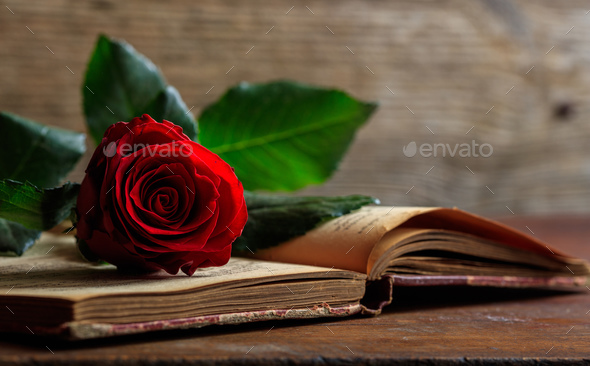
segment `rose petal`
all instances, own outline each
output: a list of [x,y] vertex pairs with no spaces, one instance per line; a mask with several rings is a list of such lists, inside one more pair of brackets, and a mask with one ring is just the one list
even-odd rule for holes
[[[213,252],[217,250],[220,250],[226,246],[230,245],[235,239],[241,235],[243,228],[247,221],[248,217],[247,210],[244,200],[242,206],[239,211],[237,216],[231,223],[224,227],[226,229],[215,235],[212,234],[207,243],[207,246],[202,249],[202,251],[207,252]],[[219,223],[217,227],[219,229]]]

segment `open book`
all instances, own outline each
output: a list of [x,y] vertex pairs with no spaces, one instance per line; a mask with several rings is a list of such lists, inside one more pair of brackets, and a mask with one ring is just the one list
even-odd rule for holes
[[508,287],[548,287],[573,288],[586,285],[590,269],[585,261],[567,256],[537,240],[507,227],[455,209],[366,207],[358,211],[330,221],[304,235],[272,248],[261,251],[249,258],[232,258],[226,266],[199,270],[191,278],[181,274],[172,276],[163,272],[135,275],[118,272],[114,266],[88,263],[78,256],[73,236],[44,234],[39,243],[22,257],[0,257],[0,305],[9,309],[0,313],[0,331],[55,335],[75,339],[81,339],[177,328],[193,328],[213,324],[234,324],[261,320],[343,316],[359,313],[378,314],[381,308],[391,302],[392,286],[411,286],[464,285]]

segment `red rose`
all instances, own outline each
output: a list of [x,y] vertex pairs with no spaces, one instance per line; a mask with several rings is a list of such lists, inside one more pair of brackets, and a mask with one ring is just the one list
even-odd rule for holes
[[197,268],[225,265],[230,258],[232,242],[240,235],[247,220],[247,213],[242,186],[231,167],[215,154],[182,133],[182,128],[166,120],[161,123],[156,122],[148,114],[128,122],[119,122],[109,127],[88,165],[77,202],[77,236],[94,255],[121,268],[153,270],[162,269],[171,274],[176,274],[180,270],[189,275],[193,274]]

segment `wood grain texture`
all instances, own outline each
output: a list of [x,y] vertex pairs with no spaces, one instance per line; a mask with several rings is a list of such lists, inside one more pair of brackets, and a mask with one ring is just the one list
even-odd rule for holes
[[[8,0],[0,13],[0,108],[52,125],[84,130],[80,94],[85,66],[99,32],[125,39],[161,67],[170,84],[176,86],[193,113],[217,99],[226,88],[243,80],[255,82],[288,78],[310,83],[341,88],[361,99],[380,101],[381,107],[369,124],[363,128],[337,173],[326,186],[307,189],[302,193],[340,194],[361,193],[377,196],[386,204],[455,206],[481,213],[509,213],[506,206],[515,212],[590,211],[590,133],[588,101],[590,97],[590,19],[586,2],[459,0],[429,1],[335,1],[285,2],[224,0],[149,2],[104,0],[79,2],[71,0],[26,1]],[[493,155],[488,158],[404,157],[402,147],[411,142],[461,144],[473,141],[493,145]],[[80,182],[87,158],[70,178]]]
[[[590,360],[590,321],[588,317],[590,293],[564,294],[505,289],[397,288],[392,303],[381,316],[373,317],[356,317],[333,321],[325,319],[310,321],[282,321],[147,334],[136,336],[70,343],[39,338],[0,334],[0,365],[34,364],[39,365],[160,365],[165,364],[236,365],[264,364],[285,365],[339,364],[379,365],[383,364],[406,365],[497,365],[501,364],[554,365],[587,364]],[[501,220],[515,228],[530,227],[539,238],[575,255],[590,259],[590,248],[585,244],[590,232],[587,216],[573,217],[519,217]]]

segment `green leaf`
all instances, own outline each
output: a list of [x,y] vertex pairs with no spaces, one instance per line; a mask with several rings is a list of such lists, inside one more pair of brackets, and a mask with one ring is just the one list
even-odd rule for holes
[[262,195],[245,191],[244,195],[248,209],[248,220],[242,234],[233,244],[233,254],[247,253],[277,245],[294,237],[302,235],[324,221],[341,216],[369,204],[378,204],[379,200],[372,197],[358,195],[327,197],[303,197]]
[[69,217],[71,211],[75,206],[80,187],[80,184],[67,182],[63,186],[54,188],[40,189],[29,183],[23,183],[10,180],[0,180],[0,218],[17,222],[29,229],[40,230],[46,230],[50,229]]
[[52,127],[46,126],[7,112],[0,112],[0,124],[1,128],[0,139],[0,179],[10,179],[18,181],[28,181],[37,186],[44,187],[52,187],[58,185],[61,181],[73,168],[85,151],[85,134]]
[[[84,134],[53,127],[46,126],[7,112],[0,112],[0,125],[2,129],[0,136],[0,179],[10,179],[18,181],[27,181],[37,186],[44,187],[52,187],[58,185],[61,181],[73,168],[85,151],[85,138]],[[40,235],[41,231],[24,227],[19,223],[0,218],[0,252],[13,252],[20,255],[31,246]],[[0,202],[0,212],[7,207]],[[9,193],[2,192],[1,196],[6,198]],[[0,217],[9,217],[0,213]],[[42,215],[36,218],[42,221]],[[15,217],[19,216],[15,213]]]
[[28,229],[20,224],[6,220],[0,218],[0,252],[13,252],[20,256],[35,243],[35,242],[39,237],[42,231]]
[[148,58],[138,52],[130,45],[123,41],[111,39],[101,35],[88,65],[83,88],[83,106],[90,134],[95,142],[99,144],[106,130],[110,125],[119,121],[129,121],[144,114],[150,114],[155,120],[160,121],[166,119],[182,127],[185,134],[195,141],[197,132],[194,118],[181,98],[176,89],[168,85],[160,71]]
[[333,173],[353,138],[355,132],[376,110],[377,104],[357,101],[342,91],[327,89],[286,81],[279,81],[266,84],[253,84],[243,83],[229,90],[219,101],[205,109],[199,117],[200,142],[231,165],[247,190],[295,190],[310,184],[321,184]]

